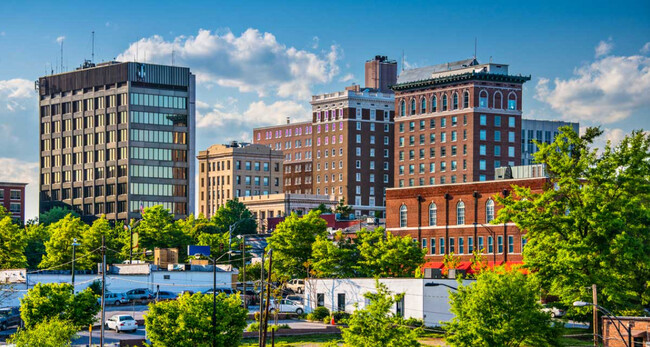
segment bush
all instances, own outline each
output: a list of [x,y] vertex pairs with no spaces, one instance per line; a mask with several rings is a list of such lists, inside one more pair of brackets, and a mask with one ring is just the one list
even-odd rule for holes
[[350,314],[345,312],[333,312],[331,315],[331,317],[333,317],[336,323],[346,320],[350,317]]
[[423,327],[424,325],[424,321],[421,319],[414,318],[410,317],[412,318],[404,319],[403,324],[411,327]]
[[325,307],[316,307],[312,312],[307,315],[307,319],[313,321],[321,321],[326,318],[329,317],[330,313],[328,309]]
[[[268,330],[271,331],[271,330],[276,331],[279,329],[291,329],[291,327],[287,324],[285,324],[275,325],[272,324],[268,326]],[[246,329],[246,331],[250,332],[254,332],[259,331],[260,323],[258,322],[252,322]]]
[[246,328],[246,331],[251,332],[259,331],[259,327],[260,323],[257,321],[256,321],[252,323]]

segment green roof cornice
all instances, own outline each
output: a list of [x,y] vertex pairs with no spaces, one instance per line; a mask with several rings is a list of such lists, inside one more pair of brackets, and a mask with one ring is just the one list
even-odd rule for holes
[[479,73],[472,72],[460,74],[415,81],[397,84],[390,86],[392,90],[397,91],[439,85],[454,83],[473,80],[489,81],[511,83],[523,83],[530,80],[532,76],[522,76],[494,74],[478,72]]

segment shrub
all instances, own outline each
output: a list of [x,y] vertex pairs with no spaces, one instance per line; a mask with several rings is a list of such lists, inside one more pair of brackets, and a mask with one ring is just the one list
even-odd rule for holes
[[309,315],[308,313],[307,319],[313,321],[321,321],[326,318],[329,317],[330,312],[329,311],[326,307],[316,307]]
[[410,317],[412,318],[404,319],[403,324],[411,327],[423,327],[424,325],[424,321],[421,319],[414,318]]
[[337,323],[341,321],[347,320],[350,316],[350,314],[345,312],[333,312],[331,315]]
[[257,321],[256,321],[252,323],[246,328],[246,331],[250,332],[259,331],[259,327],[260,323]]

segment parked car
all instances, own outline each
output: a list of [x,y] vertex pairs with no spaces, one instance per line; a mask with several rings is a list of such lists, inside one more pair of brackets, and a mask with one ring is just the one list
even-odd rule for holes
[[[216,294],[219,295],[220,293],[224,293],[228,295],[232,294],[234,291],[230,288],[216,288]],[[203,292],[204,295],[212,295],[213,291],[213,289],[211,288]]]
[[544,304],[542,310],[542,311],[550,314],[552,318],[557,318],[561,317],[565,315],[565,311],[556,307],[555,307],[551,304]]
[[173,300],[177,298],[179,296],[178,295],[172,292],[168,291],[158,291],[154,296],[155,299],[160,301],[169,300]]
[[[105,293],[105,304],[108,305],[119,305],[127,303],[128,301],[127,295],[124,293],[114,293],[109,292]],[[99,304],[101,304],[101,297],[97,299]]]
[[302,295],[298,295],[295,294],[291,295],[287,295],[285,298],[285,299],[297,302],[301,304],[304,304],[304,296]]
[[21,323],[20,311],[18,307],[13,307],[9,308],[4,308],[0,309],[0,331],[5,330],[13,326],[19,327]]
[[273,312],[292,313],[300,314],[304,313],[304,305],[298,302],[286,299],[282,299],[278,301],[271,299],[269,312]]
[[285,288],[290,290],[294,293],[303,293],[305,284],[303,279],[291,279],[293,280],[289,280],[285,285]]
[[115,332],[128,331],[135,332],[138,328],[138,324],[132,316],[128,315],[114,315],[108,319],[105,324],[105,328],[115,330]]
[[149,289],[145,288],[136,288],[138,289],[133,289],[126,292],[127,298],[130,301],[138,302],[139,301],[145,303],[151,301],[153,298],[153,294]]

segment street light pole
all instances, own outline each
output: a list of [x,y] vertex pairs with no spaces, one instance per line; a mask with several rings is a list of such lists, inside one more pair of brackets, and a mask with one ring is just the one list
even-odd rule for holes
[[[212,287],[213,295],[212,321],[211,323],[212,329],[212,341],[211,345],[214,347],[215,346],[216,326],[216,262],[226,255],[224,254],[219,257],[214,259],[210,256],[204,255],[208,260],[212,261],[213,265],[213,289]],[[195,258],[198,259],[201,257],[201,254],[194,254]],[[227,253],[230,254],[230,252]]]
[[71,278],[72,289],[73,295],[75,292],[75,247],[80,245],[81,244],[77,243],[77,239],[73,237],[72,250],[72,259]]
[[496,267],[496,251],[495,247],[496,241],[496,233],[489,227],[488,226],[481,223],[479,224],[485,228],[487,229],[490,234],[492,238],[492,244],[493,262],[493,266]]
[[623,323],[618,317],[613,315],[610,311],[599,305],[582,301],[577,301],[573,303],[574,308],[575,307],[593,306],[606,315],[611,320],[616,319],[620,325],[626,329],[627,335],[627,340],[626,340],[618,326],[619,325],[613,324],[619,334],[624,343],[626,347],[633,347],[632,341],[631,327],[629,323],[626,327]]

